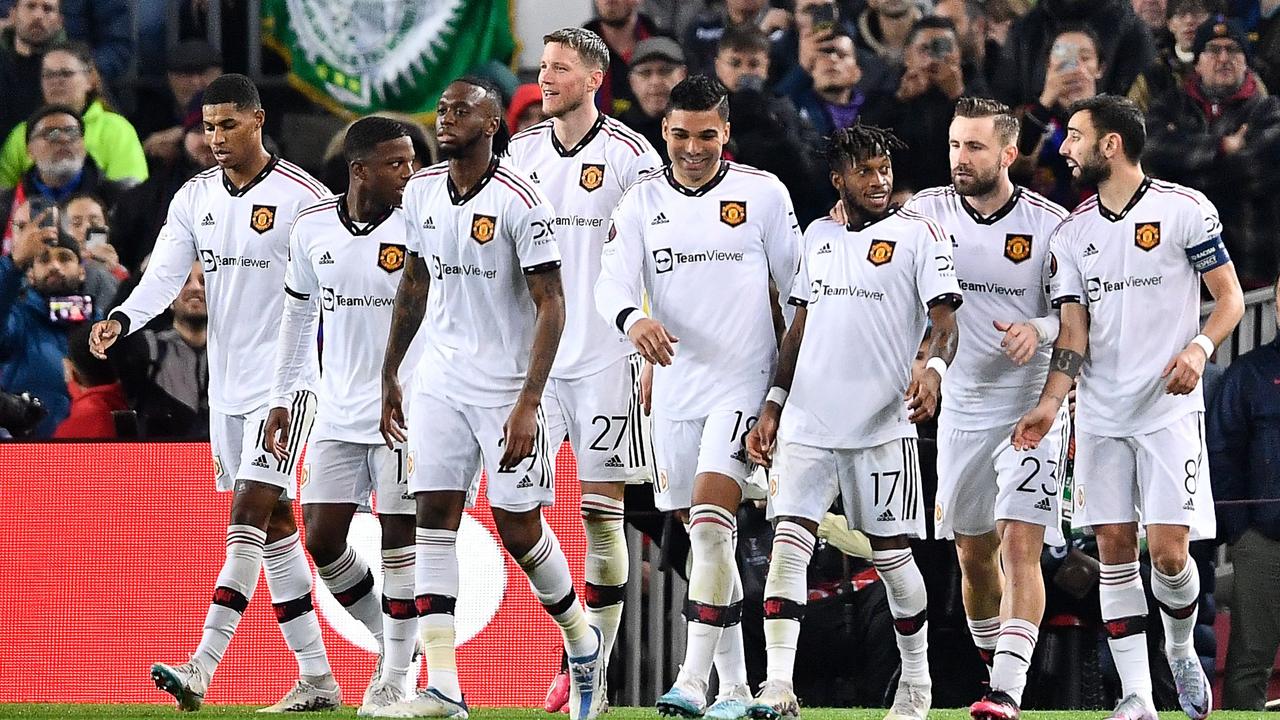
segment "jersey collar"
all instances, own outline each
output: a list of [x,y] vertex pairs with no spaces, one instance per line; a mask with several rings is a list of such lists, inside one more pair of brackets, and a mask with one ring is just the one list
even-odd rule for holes
[[273,170],[279,161],[279,157],[273,154],[264,167],[257,175],[244,186],[240,188],[236,187],[229,178],[225,170],[221,170],[222,183],[227,192],[233,197],[241,197],[265,179]]
[[605,115],[599,112],[596,120],[585,135],[571,148],[566,149],[556,135],[553,123],[550,134],[552,146],[561,157],[573,157],[590,143],[602,129],[605,122]]
[[989,216],[984,217],[974,208],[968,202],[965,197],[957,193],[961,206],[972,219],[979,225],[993,225],[1013,211],[1022,192],[1022,188],[1015,185],[1013,192],[1007,202]]
[[700,197],[706,195],[722,181],[727,174],[729,167],[728,163],[722,159],[719,170],[709,181],[697,188],[689,188],[681,184],[675,177],[670,163],[664,167],[663,173],[670,186],[682,194],[691,197]]
[[857,224],[850,223],[846,223],[846,230],[852,232],[860,232],[871,226],[896,214],[902,208],[898,205],[892,205],[886,210],[885,214],[878,218],[863,221]]
[[460,195],[458,190],[451,176],[446,172],[448,194],[453,205],[459,206],[468,202],[480,193],[496,173],[499,163],[498,157],[494,155],[485,173],[465,195]]
[[389,207],[380,215],[373,220],[362,225],[356,222],[350,217],[347,207],[347,194],[344,193],[338,197],[337,212],[340,221],[352,236],[362,236],[371,234],[376,228],[392,215],[394,208]]
[[1151,178],[1148,176],[1144,176],[1143,180],[1126,205],[1119,213],[1115,213],[1107,209],[1103,204],[1100,195],[1098,198],[1097,207],[1102,217],[1111,222],[1117,222],[1125,218],[1127,214],[1143,197],[1151,184]]

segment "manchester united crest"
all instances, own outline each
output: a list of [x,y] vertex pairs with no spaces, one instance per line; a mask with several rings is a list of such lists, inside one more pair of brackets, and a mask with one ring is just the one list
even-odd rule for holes
[[1139,248],[1145,251],[1150,251],[1159,245],[1160,241],[1160,222],[1158,221],[1136,224],[1135,231],[1135,245]]
[[604,179],[605,165],[601,164],[584,164],[581,167],[579,182],[580,186],[589,193],[601,187]]
[[485,244],[494,238],[496,227],[496,216],[473,214],[473,218],[471,226],[471,235],[472,239],[481,244]]
[[276,206],[264,205],[255,205],[252,206],[251,217],[251,228],[259,234],[263,234],[273,229],[274,225],[276,210]]
[[868,257],[869,262],[875,266],[880,266],[888,263],[893,259],[895,245],[895,241],[883,240],[874,240],[871,245],[869,250]]
[[720,201],[720,218],[722,222],[731,227],[736,227],[746,222],[747,216],[746,201]]
[[1004,252],[1004,256],[1009,260],[1016,264],[1020,263],[1030,258],[1031,254],[1032,238],[1030,235],[1017,234],[1006,234],[1006,240]]
[[406,249],[404,245],[388,243],[381,243],[378,256],[378,267],[388,273],[392,273],[403,269],[405,259]]

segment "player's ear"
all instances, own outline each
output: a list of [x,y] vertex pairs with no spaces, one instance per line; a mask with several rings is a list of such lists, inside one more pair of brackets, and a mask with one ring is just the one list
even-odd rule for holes
[[264,127],[265,119],[265,111],[261,107],[253,111],[256,129],[260,130]]
[[669,133],[668,120],[667,116],[665,114],[661,121],[661,135],[664,140],[668,142],[670,141]]
[[1008,168],[1018,159],[1018,150],[1016,145],[1008,144],[1001,150],[1000,167],[1002,169]]
[[837,190],[844,190],[844,179],[842,175],[835,170],[832,170],[830,174],[830,178],[833,185]]
[[590,88],[593,93],[599,90],[603,83],[604,70],[600,69],[601,70],[592,70],[589,75],[589,84]]
[[725,120],[723,124],[722,138],[722,142],[726,144],[728,143],[731,135],[731,125],[729,121]]

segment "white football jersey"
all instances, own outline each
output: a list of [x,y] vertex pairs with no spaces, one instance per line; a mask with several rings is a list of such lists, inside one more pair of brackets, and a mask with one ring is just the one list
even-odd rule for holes
[[661,159],[645,138],[611,117],[601,114],[588,132],[573,148],[565,148],[555,136],[551,119],[512,136],[509,151],[510,162],[543,190],[554,208],[556,237],[562,256],[562,279],[566,300],[566,317],[564,329],[551,377],[576,378],[594,374],[633,352],[632,345],[595,311],[594,287],[600,272],[600,256],[608,229],[609,217],[625,190],[643,173],[662,165]]
[[669,421],[702,419],[720,406],[755,406],[761,401],[771,377],[777,350],[770,279],[783,299],[790,290],[799,254],[799,231],[787,190],[774,175],[726,160],[715,177],[695,190],[679,185],[669,167],[645,175],[625,193],[614,215],[602,257],[602,272],[595,291],[599,313],[616,327],[641,305],[641,289],[648,291],[650,314],[678,338],[672,365],[654,369],[653,403]]
[[988,217],[982,217],[951,185],[920,191],[904,206],[938,222],[950,237],[958,282],[964,296],[964,304],[957,312],[960,345],[944,379],[941,421],[958,430],[975,431],[1012,425],[1024,412],[1036,404],[1049,368],[1050,346],[1041,346],[1028,363],[1018,366],[1008,359],[1000,345],[1005,334],[995,329],[994,321],[1014,322],[1047,316],[1051,311],[1047,295],[1049,236],[1068,211],[1026,188],[1016,187],[1009,202]]
[[1187,413],[1203,410],[1202,386],[1187,395],[1166,394],[1167,379],[1161,377],[1166,365],[1199,333],[1200,274],[1231,262],[1221,241],[1221,226],[1216,209],[1200,191],[1147,177],[1126,207],[1117,214],[1100,205],[1097,195],[1083,202],[1056,230],[1051,241],[1051,287],[1054,306],[1073,301],[1086,305],[1089,315],[1088,353],[1078,383],[1077,424],[1082,431],[1101,436],[1126,437],[1162,429]]
[[[367,223],[355,223],[347,213],[346,194],[314,204],[300,212],[293,226],[284,292],[306,302],[310,318],[323,317],[322,373],[317,388],[318,409],[310,439],[329,439],[355,443],[381,443],[381,372],[392,319],[392,308],[406,259],[405,237],[409,234],[403,210],[396,208]],[[285,340],[277,367],[273,404],[283,405],[285,380],[296,362],[294,345]],[[426,333],[420,331],[415,339],[416,346]],[[407,360],[401,374],[413,367]]]
[[906,209],[896,209],[879,220],[852,229],[824,217],[808,226],[804,236],[805,250],[789,302],[806,308],[805,330],[789,395],[780,423],[779,436],[790,442],[824,448],[870,448],[897,438],[917,437],[904,398],[910,382],[911,368],[927,325],[929,307],[940,302],[960,306],[961,294],[954,270],[951,245],[943,229],[932,220]]
[[[111,315],[127,319],[127,332],[138,330],[173,303],[190,273],[192,263],[198,260],[203,267],[208,320],[209,403],[212,410],[229,415],[243,415],[267,404],[273,378],[269,366],[276,353],[290,230],[299,211],[332,193],[294,164],[273,156],[261,173],[238,190],[218,167],[206,170],[182,185],[171,202],[165,223],[140,284]],[[313,388],[318,372],[313,351],[308,370],[298,375],[298,385],[289,391]]]
[[542,193],[525,177],[508,168],[505,160],[494,159],[484,177],[463,196],[449,177],[447,161],[417,172],[405,187],[403,205],[409,227],[406,243],[410,252],[423,256],[431,276],[425,322],[431,334],[415,381],[423,392],[476,407],[499,407],[514,404],[524,383],[529,363],[537,313],[524,275],[558,268],[561,262],[553,227],[554,213]]

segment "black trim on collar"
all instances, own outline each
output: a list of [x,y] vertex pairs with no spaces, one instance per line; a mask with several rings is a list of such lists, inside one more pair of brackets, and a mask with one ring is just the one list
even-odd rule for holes
[[241,197],[254,187],[264,180],[274,169],[280,160],[279,156],[271,155],[268,162],[260,172],[243,187],[237,188],[228,177],[225,170],[221,171],[222,184],[224,188],[232,197]]
[[700,197],[706,195],[722,181],[727,174],[730,165],[722,159],[718,172],[707,182],[697,188],[689,188],[683,185],[675,178],[670,164],[663,168],[663,174],[670,186],[682,194],[691,197]]
[[989,216],[984,218],[977,210],[970,205],[964,196],[957,193],[960,204],[967,214],[977,223],[981,225],[993,225],[1013,211],[1022,193],[1022,188],[1015,185],[1013,192],[1007,202]]
[[494,176],[499,165],[499,158],[495,155],[491,160],[486,172],[474,186],[464,195],[460,195],[451,175],[447,173],[447,187],[450,199],[453,205],[458,206],[465,204],[479,194]]
[[892,205],[886,210],[885,214],[877,218],[869,220],[864,220],[860,225],[856,227],[851,223],[846,223],[845,227],[847,231],[854,232],[859,232],[871,226],[896,214],[902,208],[898,205]]
[[1142,199],[1152,182],[1150,176],[1144,176],[1143,180],[1126,205],[1119,213],[1114,213],[1106,208],[1103,204],[1099,194],[1097,205],[1099,212],[1103,218],[1113,223],[1124,219],[1128,212]]
[[375,219],[367,223],[362,227],[355,222],[350,216],[347,206],[348,193],[343,193],[337,199],[337,211],[338,217],[343,226],[354,236],[364,236],[369,234],[392,215],[395,207],[389,207]]
[[550,135],[553,147],[561,157],[573,157],[588,145],[599,133],[605,123],[606,114],[598,112],[597,119],[588,131],[572,148],[566,149],[556,135],[553,123],[552,125]]

